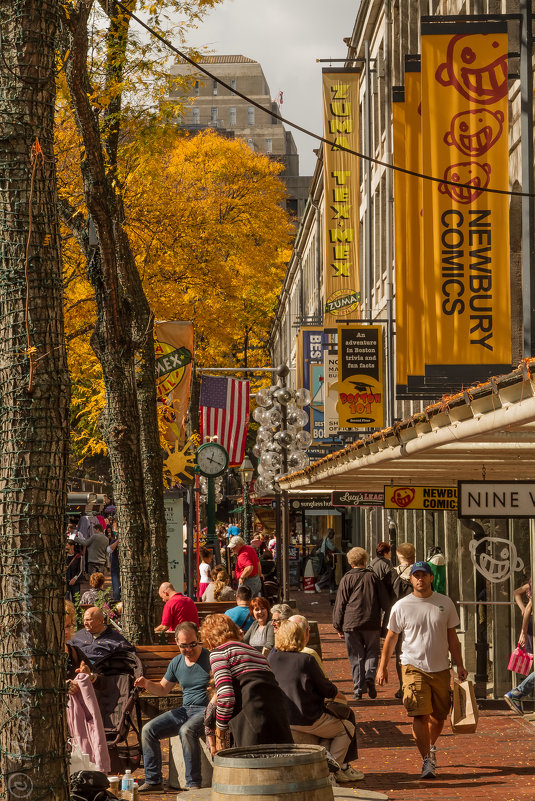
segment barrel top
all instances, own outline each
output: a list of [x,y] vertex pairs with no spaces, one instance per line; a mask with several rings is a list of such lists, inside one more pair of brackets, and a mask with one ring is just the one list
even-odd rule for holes
[[314,763],[325,759],[326,753],[324,746],[312,745],[290,745],[268,744],[243,748],[234,748],[226,749],[215,754],[214,759],[214,766],[239,768],[243,767],[251,769],[258,768],[283,767]]

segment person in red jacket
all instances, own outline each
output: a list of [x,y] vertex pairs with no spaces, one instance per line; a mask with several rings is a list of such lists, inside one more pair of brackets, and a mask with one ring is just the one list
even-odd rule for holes
[[158,633],[169,630],[173,631],[179,623],[186,622],[191,622],[198,626],[199,622],[198,613],[194,601],[174,589],[173,585],[169,582],[165,582],[161,584],[158,592],[160,597],[165,603],[163,610],[161,624],[153,630]]

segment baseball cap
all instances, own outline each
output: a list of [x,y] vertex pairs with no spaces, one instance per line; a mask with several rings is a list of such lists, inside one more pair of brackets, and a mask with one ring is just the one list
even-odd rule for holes
[[230,539],[229,544],[229,548],[232,548],[231,549],[235,547],[242,546],[245,544],[243,538],[239,536],[234,536]]
[[420,571],[433,575],[433,572],[428,563],[424,561],[420,561],[414,563],[411,567],[410,574],[411,576],[416,572]]

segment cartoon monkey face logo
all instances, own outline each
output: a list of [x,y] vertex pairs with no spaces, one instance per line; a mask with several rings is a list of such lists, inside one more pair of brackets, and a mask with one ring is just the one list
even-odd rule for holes
[[508,94],[508,57],[505,38],[500,42],[495,35],[487,34],[473,34],[453,36],[448,45],[446,61],[439,66],[435,76],[438,82],[445,86],[453,86],[465,99],[486,105],[495,103]]
[[500,111],[493,112],[484,108],[459,113],[454,116],[451,122],[450,130],[444,135],[444,142],[455,147],[467,156],[479,157],[489,150],[500,137],[503,129],[504,113]]
[[491,168],[489,164],[481,164],[472,161],[468,162],[454,164],[447,168],[444,174],[444,180],[460,184],[458,187],[451,184],[439,184],[439,191],[443,194],[447,194],[455,201],[464,204],[469,204],[475,201],[488,185]]
[[415,492],[414,488],[408,487],[398,487],[392,495],[392,502],[396,504],[399,508],[406,508],[413,500],[415,496]]

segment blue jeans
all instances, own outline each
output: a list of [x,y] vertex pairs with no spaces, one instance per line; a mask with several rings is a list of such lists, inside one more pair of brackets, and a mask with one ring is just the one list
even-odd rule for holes
[[187,787],[200,787],[202,779],[201,770],[201,758],[199,740],[204,731],[204,720],[205,706],[189,706],[171,710],[158,716],[143,727],[142,732],[142,741],[145,781],[150,784],[160,784],[163,780],[160,740],[179,735],[181,740],[184,757],[186,782]]
[[113,597],[113,601],[121,601],[121,595],[120,576],[119,572],[111,572],[111,577]]
[[523,697],[527,695],[533,695],[534,691],[535,679],[535,670],[525,678],[513,691],[513,695]]

